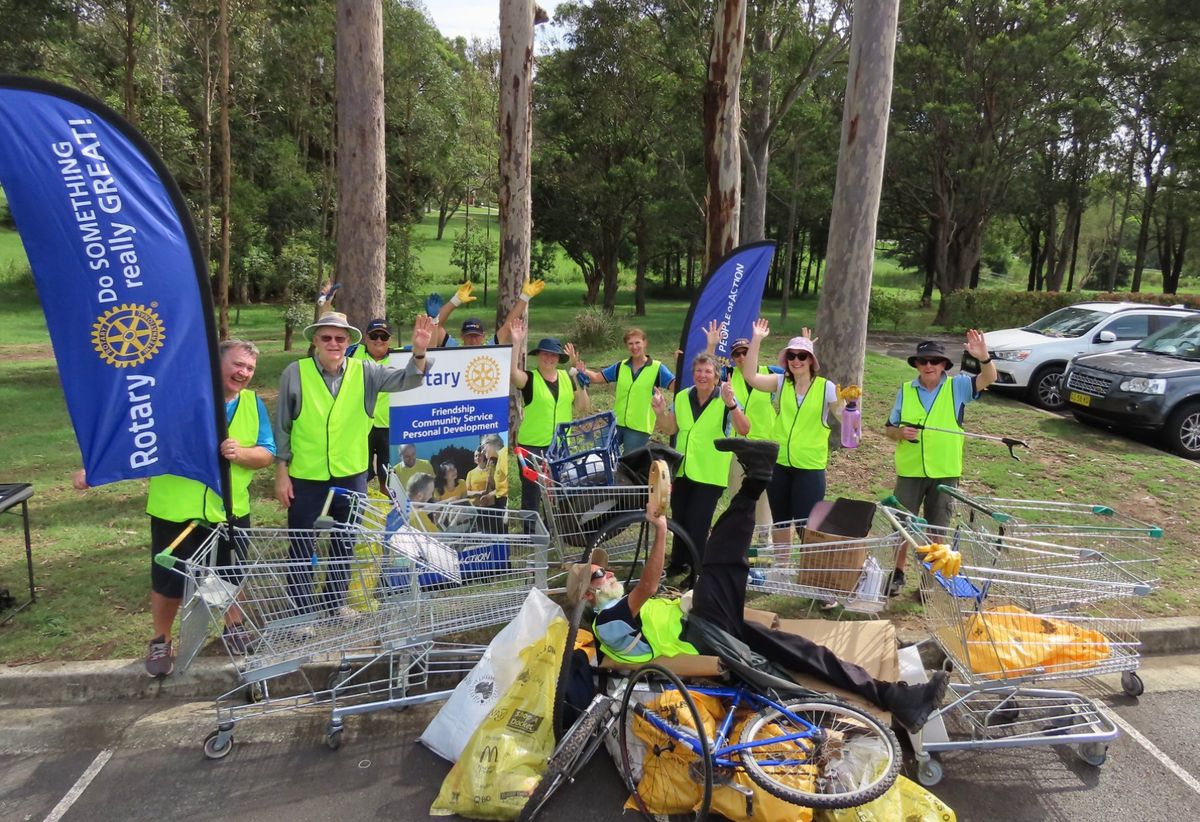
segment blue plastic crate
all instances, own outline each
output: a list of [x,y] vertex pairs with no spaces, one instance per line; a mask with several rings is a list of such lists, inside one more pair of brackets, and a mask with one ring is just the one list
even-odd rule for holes
[[614,483],[617,455],[616,426],[615,415],[610,411],[591,416],[559,425],[546,452],[546,456],[553,479],[565,485],[610,485]]

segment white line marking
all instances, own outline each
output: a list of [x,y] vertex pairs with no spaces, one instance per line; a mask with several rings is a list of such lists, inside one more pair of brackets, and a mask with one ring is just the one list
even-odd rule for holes
[[1174,773],[1189,787],[1200,795],[1200,782],[1186,770],[1178,764],[1135,728],[1113,711],[1108,711],[1108,715],[1121,729],[1125,733],[1136,741],[1165,766]]
[[67,793],[50,812],[45,818],[44,822],[58,822],[78,799],[113,755],[114,751],[110,749],[105,749],[100,752]]

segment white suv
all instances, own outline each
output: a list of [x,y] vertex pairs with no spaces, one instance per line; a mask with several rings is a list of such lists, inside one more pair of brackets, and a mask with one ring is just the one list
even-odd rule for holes
[[[1059,410],[1065,407],[1061,381],[1067,362],[1079,355],[1128,349],[1150,334],[1185,317],[1199,312],[1179,307],[1170,307],[1128,302],[1085,302],[1059,309],[1025,327],[987,332],[984,337],[999,374],[994,389],[1021,391],[1035,404],[1048,410]],[[980,365],[968,354],[964,354],[962,370],[977,373]]]

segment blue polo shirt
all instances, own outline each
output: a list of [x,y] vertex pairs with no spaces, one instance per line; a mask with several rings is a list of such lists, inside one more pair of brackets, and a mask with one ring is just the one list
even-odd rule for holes
[[[956,419],[961,423],[963,416],[963,411],[966,404],[979,398],[980,394],[975,388],[975,375],[961,373],[951,377],[944,374],[936,389],[926,390],[921,384],[919,378],[915,378],[911,383],[917,390],[918,397],[926,413],[930,410],[938,390],[947,379],[951,380]],[[897,391],[895,403],[888,418],[888,424],[892,426],[900,426],[901,408],[903,389]]]

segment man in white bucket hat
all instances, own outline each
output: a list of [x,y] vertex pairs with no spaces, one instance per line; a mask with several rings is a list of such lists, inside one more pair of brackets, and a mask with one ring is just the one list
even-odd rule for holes
[[[288,511],[287,526],[301,533],[312,530],[324,507],[329,490],[335,487],[366,494],[369,460],[368,437],[379,394],[419,387],[430,362],[425,355],[434,329],[434,320],[423,314],[415,320],[412,336],[412,356],[404,369],[346,356],[347,348],[361,340],[363,334],[349,323],[344,314],[330,311],[304,330],[304,337],[314,344],[314,355],[288,365],[281,376],[277,411],[276,498]],[[310,558],[313,548],[310,537],[293,537],[291,551],[297,568],[289,577],[289,594],[298,613],[308,613],[322,610],[346,619],[355,616],[344,607],[349,570],[342,561],[351,556],[352,541],[331,539],[331,562],[319,602],[314,598]],[[344,496],[335,496],[328,513],[338,522],[348,521],[350,501]]]

